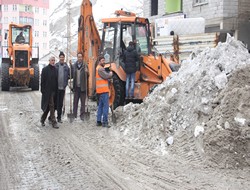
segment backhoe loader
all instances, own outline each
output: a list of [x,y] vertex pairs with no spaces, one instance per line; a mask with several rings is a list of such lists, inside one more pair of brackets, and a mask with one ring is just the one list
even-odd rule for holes
[[134,96],[134,101],[142,101],[154,85],[162,83],[172,72],[171,67],[172,64],[178,64],[167,59],[162,55],[157,55],[152,52],[150,26],[149,20],[146,18],[138,17],[133,13],[121,10],[115,11],[115,18],[103,18],[102,38],[101,39],[95,23],[92,11],[92,3],[88,0],[83,0],[81,5],[80,14],[78,25],[78,52],[83,52],[83,59],[88,64],[90,73],[88,83],[88,96],[93,98],[95,95],[95,74],[98,55],[102,54],[108,58],[106,65],[109,69],[113,71],[113,79],[110,88],[110,105],[112,105],[114,109],[121,105],[124,105],[125,97],[125,90],[126,74],[124,70],[125,66],[123,60],[123,55],[130,41],[137,41],[140,48],[140,60],[138,64],[138,70],[136,74]]
[[[39,73],[38,56],[39,58],[38,51],[38,47],[32,47],[32,29],[31,25],[20,25],[12,23],[9,26],[8,35],[6,32],[5,38],[8,39],[8,47],[3,47],[6,51],[2,59],[2,69],[1,67],[2,76],[1,85],[2,91],[9,91],[11,87],[22,87],[24,86],[29,87],[33,90],[39,90]],[[37,49],[36,56],[32,55]]]

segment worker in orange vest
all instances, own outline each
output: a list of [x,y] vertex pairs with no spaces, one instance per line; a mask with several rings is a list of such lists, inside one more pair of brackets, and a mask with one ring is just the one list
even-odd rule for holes
[[99,56],[98,60],[99,62],[96,68],[96,92],[98,97],[98,101],[97,120],[97,126],[107,127],[111,127],[108,125],[108,121],[109,103],[109,84],[108,79],[112,78],[113,72],[111,71],[107,72],[104,67],[105,65],[105,60],[104,56]]

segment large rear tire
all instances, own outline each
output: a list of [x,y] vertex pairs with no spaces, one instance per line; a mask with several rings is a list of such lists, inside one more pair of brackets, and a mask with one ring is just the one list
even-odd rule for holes
[[9,70],[10,64],[8,63],[2,63],[2,67],[1,71],[2,75],[1,86],[2,91],[9,91],[10,87],[10,83]]
[[30,85],[29,85],[33,91],[38,90],[39,90],[39,77],[40,79],[39,73],[40,75],[39,70],[39,65],[37,64],[32,64],[32,68],[34,68],[34,76],[35,77],[31,78],[30,83]]
[[118,76],[119,75],[114,74],[113,77],[113,82],[112,84],[114,88],[114,95],[113,108],[115,109],[119,106],[124,104],[125,96],[125,82],[122,81]]

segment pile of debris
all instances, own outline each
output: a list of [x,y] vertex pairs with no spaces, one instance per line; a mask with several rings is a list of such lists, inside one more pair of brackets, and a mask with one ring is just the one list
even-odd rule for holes
[[177,157],[188,160],[194,163],[198,162],[222,168],[250,167],[250,56],[244,45],[240,42],[229,36],[226,43],[219,43],[216,48],[208,48],[201,52],[193,53],[190,59],[183,63],[178,73],[173,73],[165,82],[157,86],[153,92],[147,96],[142,104],[129,104],[123,107],[117,109],[120,125],[115,127],[121,131],[125,140],[129,140],[150,150]]

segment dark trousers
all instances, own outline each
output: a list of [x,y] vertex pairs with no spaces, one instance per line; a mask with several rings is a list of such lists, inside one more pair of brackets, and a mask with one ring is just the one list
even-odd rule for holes
[[80,87],[76,87],[74,90],[74,94],[73,107],[73,113],[76,119],[77,115],[77,113],[79,100],[79,98],[81,102],[80,113],[80,117],[83,118],[85,111],[85,104],[86,96],[86,92],[81,92],[81,91]]
[[50,117],[53,125],[54,124],[56,123],[55,114],[54,99],[54,97],[55,93],[51,93],[49,100],[49,103],[46,109],[43,113],[41,117],[41,121],[44,122],[46,119],[49,112],[50,112]]
[[58,90],[57,95],[57,119],[60,120],[61,120],[62,110],[65,93],[65,90]]

